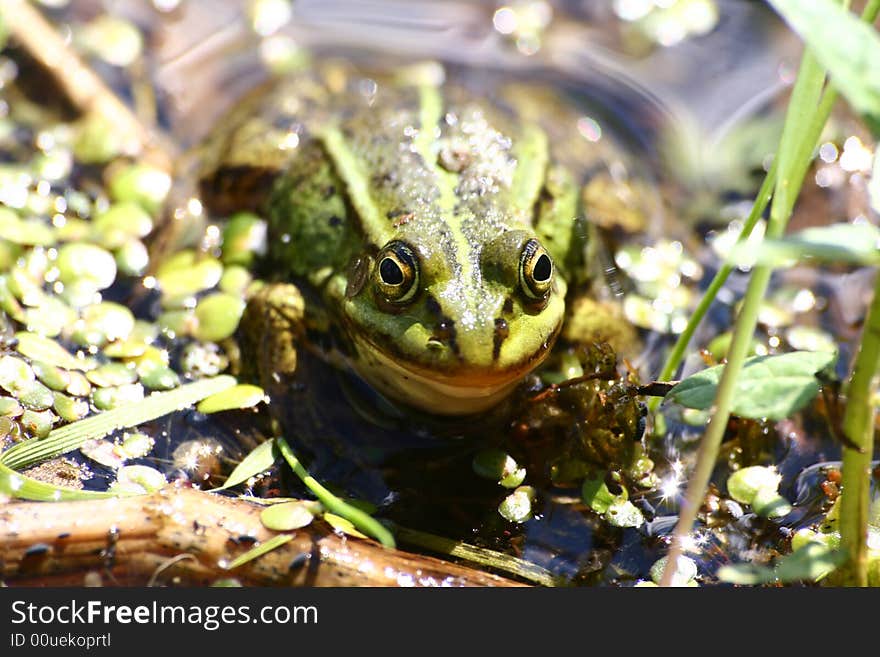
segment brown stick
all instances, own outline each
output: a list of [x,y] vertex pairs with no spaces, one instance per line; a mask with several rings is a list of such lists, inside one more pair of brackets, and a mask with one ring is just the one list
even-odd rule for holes
[[383,548],[373,541],[338,536],[319,520],[293,534],[293,539],[278,548],[231,571],[221,566],[254,546],[254,541],[264,541],[276,534],[261,524],[259,505],[192,489],[169,487],[152,495],[92,501],[43,503],[33,502],[9,503],[0,508],[0,573],[8,585],[83,585],[85,574],[99,572],[105,585],[144,585],[155,584],[206,585],[220,578],[234,578],[247,585],[352,586],[520,586],[514,581],[434,558]]
[[52,74],[73,104],[86,113],[95,112],[101,115],[107,123],[125,139],[125,149],[128,155],[141,155],[143,159],[169,172],[174,156],[174,148],[154,129],[147,128],[138,119],[103,82],[73,51],[59,34],[27,0],[0,0],[0,10],[6,26],[29,54]]

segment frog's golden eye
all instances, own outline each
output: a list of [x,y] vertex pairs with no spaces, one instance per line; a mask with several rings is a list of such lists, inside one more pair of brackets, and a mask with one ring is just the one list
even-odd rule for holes
[[550,291],[552,286],[554,267],[551,257],[537,239],[531,239],[524,246],[520,260],[520,287],[528,299],[539,300],[546,298]]
[[399,241],[393,241],[385,246],[376,258],[376,265],[374,271],[374,280],[376,289],[383,299],[390,303],[397,304],[403,304],[413,299],[418,289],[418,280],[419,276],[417,258],[409,246]]

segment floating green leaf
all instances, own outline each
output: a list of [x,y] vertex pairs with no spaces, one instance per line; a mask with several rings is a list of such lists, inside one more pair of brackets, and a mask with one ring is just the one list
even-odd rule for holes
[[640,527],[645,521],[644,516],[640,510],[631,502],[627,500],[612,504],[605,513],[604,517],[612,526],[621,527]]
[[67,369],[83,369],[86,365],[86,361],[78,358],[71,354],[55,340],[24,331],[19,331],[15,335],[18,342],[17,351],[31,359],[41,361]]
[[[699,586],[695,579],[698,574],[698,570],[696,562],[691,558],[684,556],[679,556],[675,576],[671,585],[682,587],[684,586],[691,587]],[[653,564],[650,570],[650,576],[653,583],[659,584],[668,559],[667,557],[662,557]]]
[[270,529],[277,531],[288,531],[304,527],[311,523],[313,519],[313,515],[306,505],[300,502],[285,502],[278,504],[274,504],[267,507],[262,511],[260,516],[262,524]]
[[756,263],[777,267],[791,266],[797,262],[807,260],[873,265],[880,263],[880,229],[870,224],[839,223],[826,226],[810,228],[789,236],[777,239],[765,239],[756,249],[752,244],[738,243],[730,252],[729,259],[734,264],[751,266]]
[[594,511],[601,514],[606,513],[611,506],[618,501],[618,498],[610,492],[602,477],[594,479],[587,479],[583,482],[582,489],[582,497],[585,503]]
[[526,474],[525,468],[519,467],[515,460],[504,451],[496,448],[487,448],[477,453],[473,459],[472,466],[475,473],[482,477],[496,481],[506,488],[517,488],[523,481]]
[[197,411],[207,414],[228,410],[249,408],[256,405],[265,399],[265,393],[262,388],[249,384],[239,384],[220,393],[210,396],[198,404]]
[[755,466],[749,466],[736,471],[728,477],[727,484],[728,492],[733,499],[742,503],[751,504],[757,494],[762,490],[769,490],[776,492],[782,477],[773,467]]
[[218,292],[209,295],[201,299],[196,307],[195,312],[198,323],[194,333],[197,339],[205,341],[218,341],[223,340],[231,336],[237,328],[245,307],[245,303],[239,296]]
[[234,469],[222,486],[213,490],[223,490],[239,484],[271,468],[275,460],[276,456],[273,448],[274,444],[271,440],[262,443],[249,453]]
[[529,486],[520,486],[502,500],[498,508],[499,514],[510,522],[519,523],[524,522],[530,518],[532,514],[532,509],[536,494],[535,488]]
[[846,559],[843,552],[818,542],[810,542],[777,561],[774,567],[745,563],[723,566],[717,573],[719,579],[724,582],[743,585],[757,585],[775,582],[786,583],[801,581],[817,581],[830,573]]
[[814,56],[831,74],[831,82],[847,99],[854,109],[863,114],[880,119],[880,69],[876,66],[880,58],[880,38],[872,26],[860,20],[846,9],[829,0],[812,0],[806,3],[801,0],[770,0],[771,4],[806,42]]
[[[747,418],[780,420],[789,416],[810,402],[819,391],[819,382],[815,375],[833,363],[837,353],[797,351],[785,354],[769,356],[759,356],[747,359],[737,380],[732,409],[733,413]],[[667,399],[687,407],[703,410],[710,409],[714,404],[718,383],[725,365],[704,369],[682,381],[667,394]]]
[[357,529],[354,523],[350,520],[342,516],[329,512],[325,512],[323,515],[324,520],[333,528],[346,534],[359,538],[367,539],[369,537]]

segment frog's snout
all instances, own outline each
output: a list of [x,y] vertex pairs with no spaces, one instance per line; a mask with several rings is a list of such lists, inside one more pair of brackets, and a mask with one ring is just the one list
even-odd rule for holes
[[[491,367],[498,361],[502,347],[511,333],[510,325],[505,317],[497,317],[493,322],[481,327],[465,327],[463,335],[459,335],[455,321],[445,318],[439,321],[430,334],[426,341],[426,349],[437,354],[446,351],[457,361],[463,363],[483,363],[484,366]],[[470,345],[471,349],[464,349],[461,344]]]

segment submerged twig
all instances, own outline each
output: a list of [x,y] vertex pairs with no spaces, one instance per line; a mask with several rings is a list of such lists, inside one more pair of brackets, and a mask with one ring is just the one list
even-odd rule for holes
[[166,171],[170,171],[176,154],[176,148],[154,127],[146,127],[130,110],[81,59],[42,15],[25,0],[0,0],[0,11],[10,32],[35,60],[53,75],[62,89],[74,105],[84,113],[95,113],[104,118],[109,129],[119,134],[124,152],[132,156],[137,156]]

